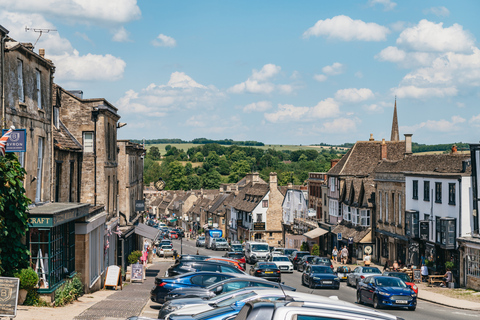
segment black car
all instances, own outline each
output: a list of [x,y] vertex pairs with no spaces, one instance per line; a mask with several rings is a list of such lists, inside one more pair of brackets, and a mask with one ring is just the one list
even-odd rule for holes
[[329,266],[332,270],[334,269],[333,264],[331,259],[327,257],[316,257],[312,263],[312,264],[317,265],[322,265]]
[[287,248],[283,249],[284,254],[283,252],[283,254],[289,257],[296,251],[298,251],[297,249]]
[[270,280],[272,281],[281,282],[281,272],[279,269],[276,264],[269,262],[257,262],[255,265],[250,267],[250,275],[252,275],[256,277],[260,277],[264,279]]
[[226,262],[218,261],[209,261],[187,260],[185,261],[181,260],[179,262],[169,268],[166,272],[166,276],[170,277],[190,272],[202,271],[221,272],[233,273],[237,273],[245,275],[245,273],[235,267],[230,265]]
[[290,255],[289,258],[293,265],[294,269],[297,269],[297,267],[300,262],[302,257],[308,255],[310,255],[310,252],[306,251],[296,251]]
[[209,258],[210,258],[210,256],[200,255],[182,255],[184,256],[179,256],[179,259],[177,260],[184,261],[189,261],[194,260],[199,261],[203,261]]
[[295,291],[295,288],[278,283],[275,283],[271,281],[262,279],[257,279],[252,277],[246,276],[247,277],[230,278],[205,288],[200,287],[190,288],[185,287],[173,290],[165,297],[165,301],[184,298],[199,298],[208,299],[220,294],[248,287],[267,287],[273,289],[282,287],[284,290]]
[[175,231],[178,235],[178,237],[182,237],[183,239],[184,235],[184,231],[181,229],[175,228],[177,229],[173,229],[173,231]]
[[339,289],[340,287],[340,280],[338,277],[329,266],[319,265],[308,265],[302,275],[302,285],[308,285],[309,288],[318,288],[316,287]]
[[302,257],[300,261],[297,265],[297,270],[301,272],[303,272],[306,268],[307,265],[312,264],[313,264],[313,262],[317,256],[311,255],[306,255]]

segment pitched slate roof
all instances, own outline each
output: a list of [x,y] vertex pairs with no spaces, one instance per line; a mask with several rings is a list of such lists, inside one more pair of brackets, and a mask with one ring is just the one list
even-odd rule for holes
[[248,183],[239,193],[237,197],[233,200],[232,205],[235,209],[240,211],[249,212],[253,211],[256,207],[269,191],[269,184],[257,183],[256,184]]
[[210,208],[206,211],[213,213],[219,213],[224,212],[223,207],[224,202],[229,195],[230,194],[221,194],[217,196],[213,201]]
[[82,145],[75,139],[61,121],[59,121],[59,128],[53,127],[52,132],[53,132],[54,144],[55,148],[62,150],[70,151],[81,152],[83,149]]
[[467,167],[465,172],[462,172],[462,161],[470,159],[470,154],[428,154],[426,155],[412,155],[398,161],[391,161],[385,160],[380,163],[375,170],[376,173],[422,173],[429,174],[454,173],[466,175],[471,174],[471,166]]
[[[335,166],[328,171],[328,175],[339,175],[362,176],[366,176],[373,172],[375,168],[381,159],[381,155],[382,141],[357,141],[355,145],[347,152]],[[404,157],[405,149],[405,141],[385,141],[387,148],[387,159],[394,160],[399,160]]]

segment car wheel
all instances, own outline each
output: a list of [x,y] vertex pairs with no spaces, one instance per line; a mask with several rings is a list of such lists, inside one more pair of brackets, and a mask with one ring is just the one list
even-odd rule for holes
[[357,291],[357,303],[359,304],[363,304],[362,300],[361,299],[361,295],[359,291]]
[[414,311],[415,311],[416,307],[417,306],[411,306],[407,308],[409,309],[407,310]]
[[310,280],[309,283],[309,288],[314,289],[314,285],[312,280]]
[[379,309],[380,307],[379,300],[378,302],[378,297],[376,296],[374,296],[373,302],[373,306],[375,309]]

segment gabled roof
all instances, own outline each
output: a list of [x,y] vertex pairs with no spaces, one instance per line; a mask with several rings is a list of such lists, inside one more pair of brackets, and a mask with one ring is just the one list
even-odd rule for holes
[[[347,152],[335,166],[328,171],[328,175],[335,175],[366,176],[372,173],[381,159],[381,155],[382,141],[357,141],[353,147]],[[394,160],[399,160],[403,158],[405,153],[405,141],[385,141],[387,152],[387,159]]]
[[253,211],[269,191],[269,184],[257,183],[256,184],[248,183],[239,193],[237,197],[233,200],[232,205],[235,209],[240,211],[249,212]]
[[215,213],[219,207],[224,206],[222,206],[224,202],[229,195],[230,194],[220,194],[214,199],[212,204],[210,208],[206,211],[210,212]]
[[82,152],[83,151],[83,147],[73,136],[63,124],[60,120],[59,123],[59,128],[52,127],[54,142],[54,148],[67,151]]

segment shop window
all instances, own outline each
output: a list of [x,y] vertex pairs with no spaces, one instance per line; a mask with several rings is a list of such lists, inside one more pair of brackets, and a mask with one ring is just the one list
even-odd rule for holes
[[255,236],[255,240],[261,240],[262,238],[262,234],[260,233],[256,233]]
[[430,201],[430,182],[428,181],[424,181],[424,201]]
[[455,183],[449,183],[449,200],[448,204],[451,205],[455,205],[456,191],[456,187]]
[[473,248],[467,247],[465,251],[466,253],[466,272],[467,276],[475,277],[480,279],[480,249]]
[[412,187],[413,193],[412,198],[416,200],[418,200],[418,180],[413,180],[413,189]]
[[455,249],[456,243],[456,219],[454,218],[441,218],[440,221],[441,228],[439,229],[441,230],[440,237],[440,242],[442,246],[446,249]]
[[419,212],[417,211],[409,210],[405,212],[405,232],[406,236],[413,238],[418,238],[419,236]]
[[389,251],[388,246],[389,248],[388,238],[384,237],[385,238],[381,238],[381,251],[382,257],[389,258]]
[[440,182],[436,182],[435,185],[435,202],[438,203],[442,203],[442,183]]

